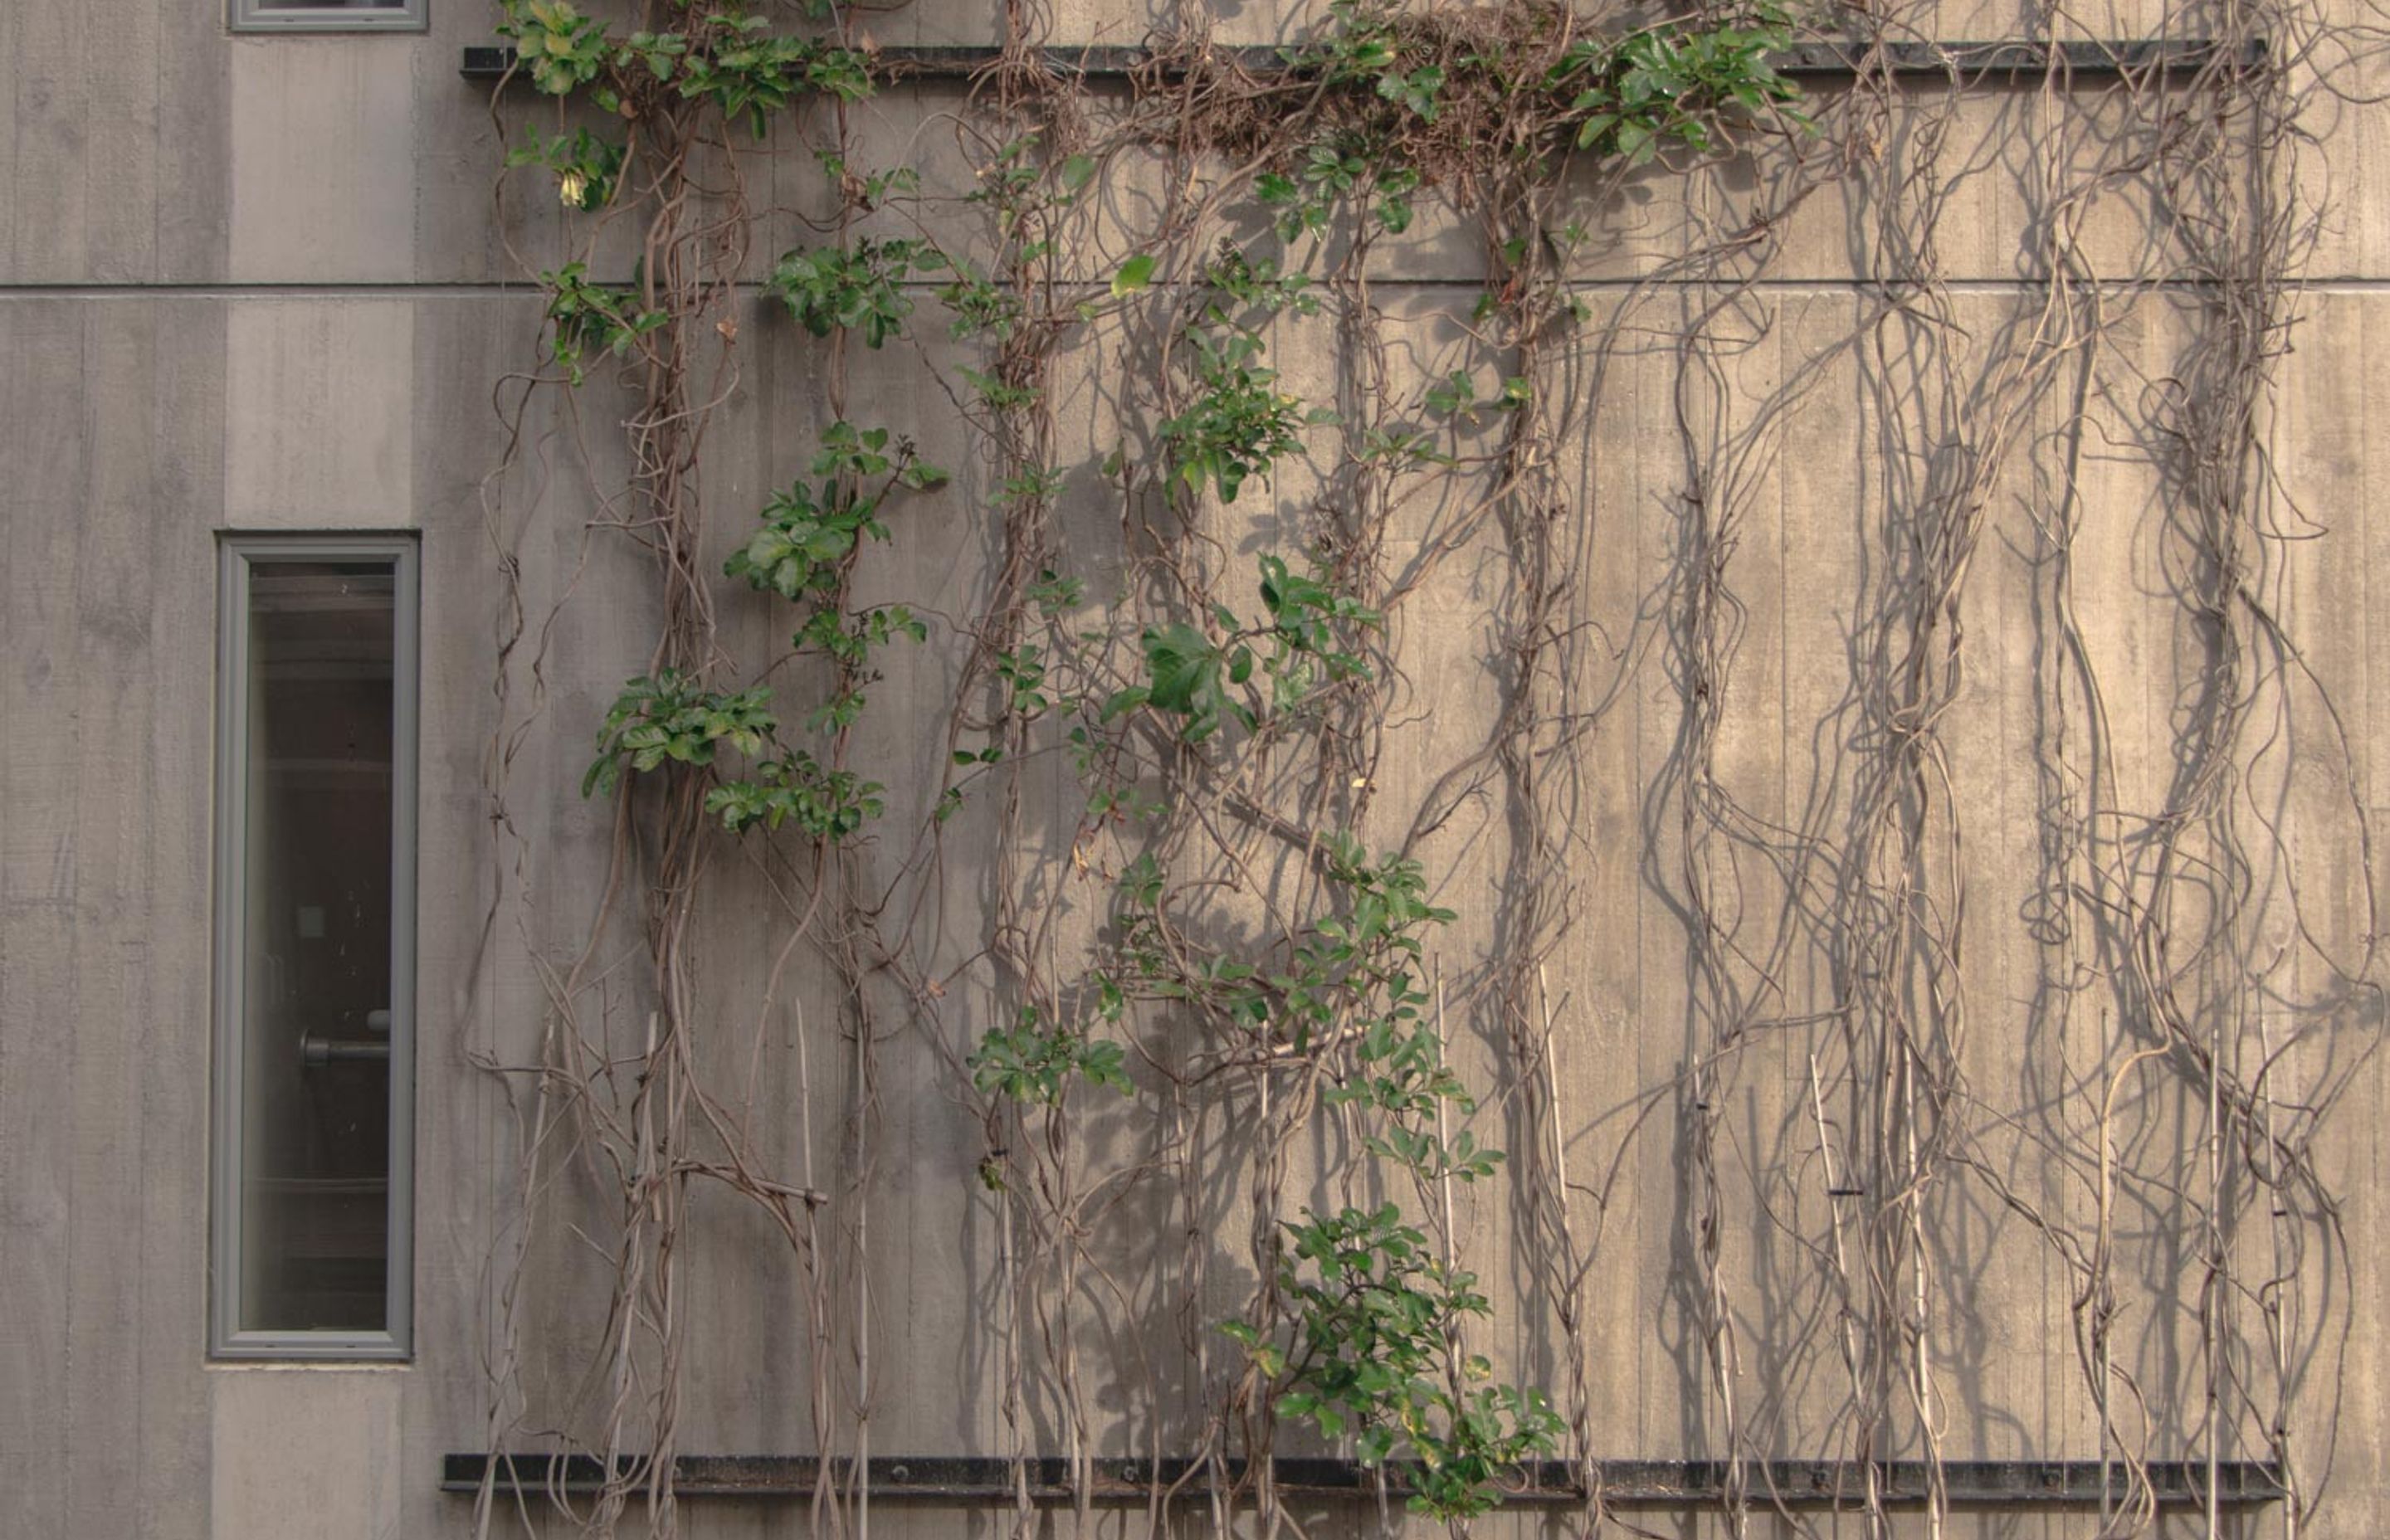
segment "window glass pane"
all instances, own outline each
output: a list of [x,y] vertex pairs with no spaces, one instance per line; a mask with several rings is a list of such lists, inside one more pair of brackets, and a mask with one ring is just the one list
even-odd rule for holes
[[233,0],[229,20],[236,31],[288,31],[417,30],[424,24],[426,0]]
[[393,727],[395,695],[395,562],[389,558],[306,560],[249,559],[239,1065],[240,1069],[238,1330],[382,1330],[388,1327],[392,1148]]

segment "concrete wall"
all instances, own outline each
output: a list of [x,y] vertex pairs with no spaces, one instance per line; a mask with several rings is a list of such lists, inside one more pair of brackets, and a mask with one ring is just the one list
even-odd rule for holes
[[[524,1136],[520,1097],[475,1060],[535,1050],[541,966],[570,952],[602,882],[606,812],[572,796],[590,727],[623,677],[642,665],[651,611],[619,550],[588,552],[586,483],[568,449],[576,431],[600,479],[614,411],[595,385],[577,420],[545,407],[486,502],[483,480],[508,453],[493,390],[535,357],[538,303],[506,254],[558,251],[559,214],[519,178],[493,199],[500,148],[482,88],[455,76],[491,18],[469,0],[434,0],[429,33],[232,38],[212,6],[137,0],[0,8],[14,110],[0,118],[0,1535],[406,1536],[468,1532],[471,1508],[435,1488],[442,1454],[489,1447],[495,1433],[486,1360],[516,1247],[526,1247],[521,1380],[534,1410],[567,1404],[603,1293],[565,1225],[588,1195],[567,1187],[525,1238],[516,1184]],[[420,529],[424,544],[421,943],[416,1361],[403,1368],[211,1365],[204,1354],[214,533],[223,529]],[[1624,1150],[1608,1202],[1589,1367],[1606,1448],[1624,1457],[1715,1455],[1715,1407],[1686,1322],[1682,1156],[1664,1122],[1622,1139],[1631,1107],[1700,1052],[1711,1008],[1691,997],[1679,841],[1683,698],[1664,606],[1684,538],[1683,461],[1666,348],[1630,349],[1559,469],[1587,520],[1581,616],[1618,640],[1577,683],[1610,704],[1577,747],[1587,859],[1552,970],[1566,1004],[1561,1100],[1588,1161]],[[2321,960],[2360,953],[2382,892],[2350,808],[2390,813],[2390,638],[2371,619],[2390,535],[2376,530],[2371,341],[2390,340],[2384,108],[2347,106],[2318,118],[2335,210],[2301,300],[2270,427],[2285,497],[2305,518],[2266,551],[2268,608],[2303,651],[2283,647],[2251,687],[2267,697],[2243,794],[2280,823],[2261,859],[2263,922],[2229,971],[2286,1029],[2312,1029],[2290,1072],[2321,1084],[2383,1024],[2376,1010],[2328,998]],[[1854,631],[1879,597],[1885,454],[1878,391],[1896,370],[1841,347],[1871,300],[1849,283],[1860,197],[1839,190],[1803,214],[1717,411],[1765,446],[1741,490],[1729,584],[1741,629],[1711,774],[1756,817],[1831,826],[1850,797]],[[2021,456],[1992,504],[1964,619],[1973,664],[1953,719],[1947,815],[1963,831],[1969,1071],[2013,1136],[1976,1152],[2079,1220],[2083,1195],[2037,1161],[2024,1122],[2080,1134],[2080,1109],[2034,1072],[2113,1068],[2090,1019],[2048,1042],[2047,543],[2055,450]],[[859,1289],[874,1303],[875,1449],[1000,1454],[1014,1446],[994,1391],[998,1242],[981,1130],[938,1054],[894,1038],[878,1056],[874,1239]],[[1969,1192],[1942,1213],[1948,1453],[1958,1459],[2091,1454],[2089,1415],[2074,1359],[2065,1279],[2020,1219]],[[2070,597],[2106,699],[2113,805],[2147,813],[2163,804],[2185,696],[2204,661],[2180,594],[2176,508],[2142,455],[2094,453]],[[2320,1348],[2299,1400],[2310,1483],[2331,1467],[2312,1535],[2364,1536],[2390,1522],[2390,1380],[2379,1323],[2389,1084],[2366,1062],[2335,1111],[2319,1159],[2342,1200],[2343,1266],[2307,1290]],[[791,1319],[802,1278],[751,1214],[702,1206],[687,1267],[692,1320],[684,1448],[806,1449],[804,1333]],[[759,1030],[772,1047],[756,1097],[781,1154],[842,1138],[852,1070],[818,975],[757,1023],[752,965],[775,934],[751,878],[729,872],[706,914],[736,1069]],[[1190,1433],[1200,1379],[1124,1367],[1140,1344],[1166,1360],[1182,1266],[1150,1244],[1176,1216],[1166,1195],[1141,1188],[1096,1227],[1128,1304],[1082,1317],[1096,1422],[1109,1454]],[[917,522],[865,584],[961,612],[986,588],[988,471],[907,356],[859,371],[857,417],[898,426],[957,488],[905,517]],[[1400,715],[1433,718],[1430,754],[1394,757],[1382,802],[1398,829],[1445,752],[1481,739],[1488,721],[1490,542],[1408,603],[1394,623]],[[768,487],[786,481],[826,414],[809,341],[757,305],[743,384],[708,451],[721,551]],[[2003,150],[2032,94],[1985,93],[1944,154],[1967,172],[1946,237],[1954,320],[1989,340],[2030,292],[2016,280],[2024,171]],[[1826,1423],[1835,1360],[1797,1310],[1790,1238],[1747,1200],[1728,1218],[1746,1392],[1780,1400],[1786,1454]],[[1730,1167],[1754,1189],[1799,1201],[1814,1026],[1788,1029],[1740,1054],[1726,1089]],[[1458,352],[1470,239],[1433,224],[1392,253],[1377,294],[1405,367],[1432,379]],[[2179,1236],[2152,1213],[2123,1241],[2148,1314],[2131,1325],[2167,1445],[2199,1381]],[[2037,402],[2024,435],[2053,446],[2087,414],[2123,444],[2198,318],[2145,297],[2086,401]],[[1784,947],[1787,1022],[1831,995],[1815,928],[1778,928],[1782,874],[1731,841],[1690,857],[1734,896],[1737,948]],[[1623,281],[1704,211],[1664,199],[1621,215],[1587,302],[1630,302]],[[1091,465],[1116,437],[1099,339],[1057,386],[1066,464]],[[1482,808],[1421,850],[1455,892],[1497,887],[1509,832]],[[1501,1299],[1505,1361],[1551,1370],[1555,1340],[1515,1262],[1484,1264]],[[961,968],[980,946],[975,905],[993,879],[983,866],[944,877],[925,959]],[[956,676],[949,645],[898,659],[879,696],[942,717]],[[1091,592],[1120,570],[1118,522],[1090,477],[1070,506]],[[998,1007],[995,980],[966,970],[948,1018],[906,1023],[956,1052]],[[944,746],[874,726],[861,752],[903,789],[933,776]],[[2140,1127],[2198,1170],[2196,1097],[2152,1093]],[[1219,1211],[1218,1271],[1200,1283],[1213,1318],[1238,1308],[1241,1213]],[[1332,338],[1291,327],[1278,359],[1307,393],[1336,377]],[[1476,1254],[1505,1258],[1517,1222],[1504,1197],[1478,1194],[1461,1209]],[[706,1535],[791,1533],[795,1507],[690,1511]],[[870,109],[889,146],[910,143],[923,114],[953,103],[922,86]],[[519,557],[525,612],[556,622],[507,655],[500,550]],[[881,1526],[921,1534],[996,1533],[1003,1516],[880,1510]],[[881,42],[941,41],[983,32],[974,14],[892,17]],[[1152,1136],[1141,1105],[1097,1118],[1091,1168]],[[2082,1514],[1970,1519],[1968,1533],[2088,1534]],[[734,635],[760,652],[783,622],[725,589]],[[1058,6],[1055,33],[1127,40],[1105,7]],[[1034,827],[1058,864],[1068,854],[1067,778]],[[1233,541],[1282,537],[1282,520],[1245,505],[1218,530]],[[1748,404],[1805,378],[1791,414],[1762,428]],[[787,1048],[815,1044],[815,1100],[801,1107]],[[505,828],[493,825],[493,735],[506,734]],[[1484,956],[1483,910],[1452,943],[1456,969]],[[1099,236],[1096,272],[1128,250],[1127,223]],[[1282,24],[1253,6],[1225,30],[1268,37]],[[1952,16],[1942,35],[1986,35],[2002,18]],[[1635,300],[1656,327],[1673,318],[1666,295]],[[2125,35],[2146,19],[2118,15],[2088,32]]]

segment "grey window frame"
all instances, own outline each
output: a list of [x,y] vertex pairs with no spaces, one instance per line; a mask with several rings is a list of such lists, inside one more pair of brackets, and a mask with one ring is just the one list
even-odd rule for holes
[[[210,1136],[211,1212],[208,1351],[212,1359],[406,1361],[412,1354],[416,1022],[416,928],[420,648],[419,540],[413,533],[225,533],[219,535],[213,924],[213,1113]],[[244,970],[246,911],[249,574],[255,561],[380,560],[393,563],[392,978],[390,1158],[385,1331],[242,1330],[238,1316],[241,1290]]]
[[268,0],[228,0],[228,26],[235,32],[421,32],[428,29],[428,0],[405,0],[400,7],[348,10],[336,8],[297,6]]

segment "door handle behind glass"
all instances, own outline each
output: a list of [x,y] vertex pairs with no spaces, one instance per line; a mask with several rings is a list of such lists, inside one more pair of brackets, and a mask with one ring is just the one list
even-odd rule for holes
[[381,1035],[369,1039],[345,1039],[302,1033],[300,1047],[302,1069],[313,1069],[337,1061],[389,1061],[392,1047],[388,1039],[392,1015],[386,1007],[368,1011],[366,1020],[367,1031]]

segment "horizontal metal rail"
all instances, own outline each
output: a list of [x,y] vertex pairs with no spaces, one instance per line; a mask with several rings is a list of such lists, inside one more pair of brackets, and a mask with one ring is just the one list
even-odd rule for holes
[[[2262,65],[2268,52],[2263,40],[2251,40],[2227,56],[2221,44],[2205,38],[2078,41],[2053,44],[2027,41],[1889,42],[1807,42],[1770,56],[1778,71],[1792,78],[1848,79],[1867,71],[1897,77],[1975,80],[2038,76],[2052,72],[2086,78],[2192,71],[2223,63],[2243,70]],[[994,45],[882,46],[874,56],[880,70],[893,78],[968,80],[994,66],[1004,55]],[[1159,56],[1137,45],[1049,45],[1038,51],[1046,68],[1058,75],[1118,80],[1151,66]],[[472,81],[505,78],[518,57],[511,46],[481,45],[463,48],[460,74]],[[1278,46],[1217,47],[1213,57],[1261,75],[1287,70],[1284,56]]]
[[[1077,1497],[1070,1461],[1049,1457],[1019,1462],[995,1456],[872,1457],[859,1483],[849,1459],[831,1460],[832,1484],[842,1491],[867,1490],[871,1499],[965,1505],[1012,1501],[1024,1484],[1033,1500],[1061,1503]],[[2090,1460],[1952,1461],[1941,1465],[1942,1491],[1953,1507],[2089,1508],[2128,1496],[2125,1469]],[[673,1488],[679,1497],[809,1498],[816,1491],[821,1463],[814,1457],[681,1455],[675,1461]],[[599,1486],[604,1468],[593,1456],[464,1454],[443,1457],[441,1489],[454,1493],[478,1493],[486,1482],[507,1495],[584,1495]],[[1725,1461],[1625,1459],[1600,1463],[1602,1500],[1615,1506],[1687,1507],[1721,1501],[1733,1472]],[[1772,1460],[1741,1465],[1741,1487],[1754,1507],[1852,1508],[1863,1505],[1869,1471],[1857,1461]],[[1212,1491],[1214,1468],[1186,1459],[1103,1458],[1088,1462],[1088,1496],[1105,1506],[1143,1505],[1162,1491],[1177,1500],[1198,1500]],[[1273,1461],[1274,1489],[1283,1501],[1326,1503],[1376,1499],[1381,1473],[1346,1459],[1295,1457]],[[2279,1501],[2286,1495],[2277,1467],[2260,1461],[2223,1461],[2215,1466],[2219,1508],[2242,1509]],[[1587,1501],[1574,1463],[1548,1459],[1527,1464],[1508,1492],[1511,1503],[1574,1506]],[[2204,1506],[2210,1467],[2204,1461],[2162,1461],[2143,1466],[2152,1497],[2162,1507]],[[1919,1507],[1928,1499],[1929,1469],[1922,1461],[1893,1460],[1874,1467],[1884,1503]],[[1409,1495],[1406,1467],[1397,1461],[1383,1471],[1384,1493],[1393,1499]],[[647,1474],[642,1461],[626,1457],[616,1469],[634,1482]],[[1232,1483],[1243,1473],[1243,1461],[1230,1460],[1219,1471]]]

